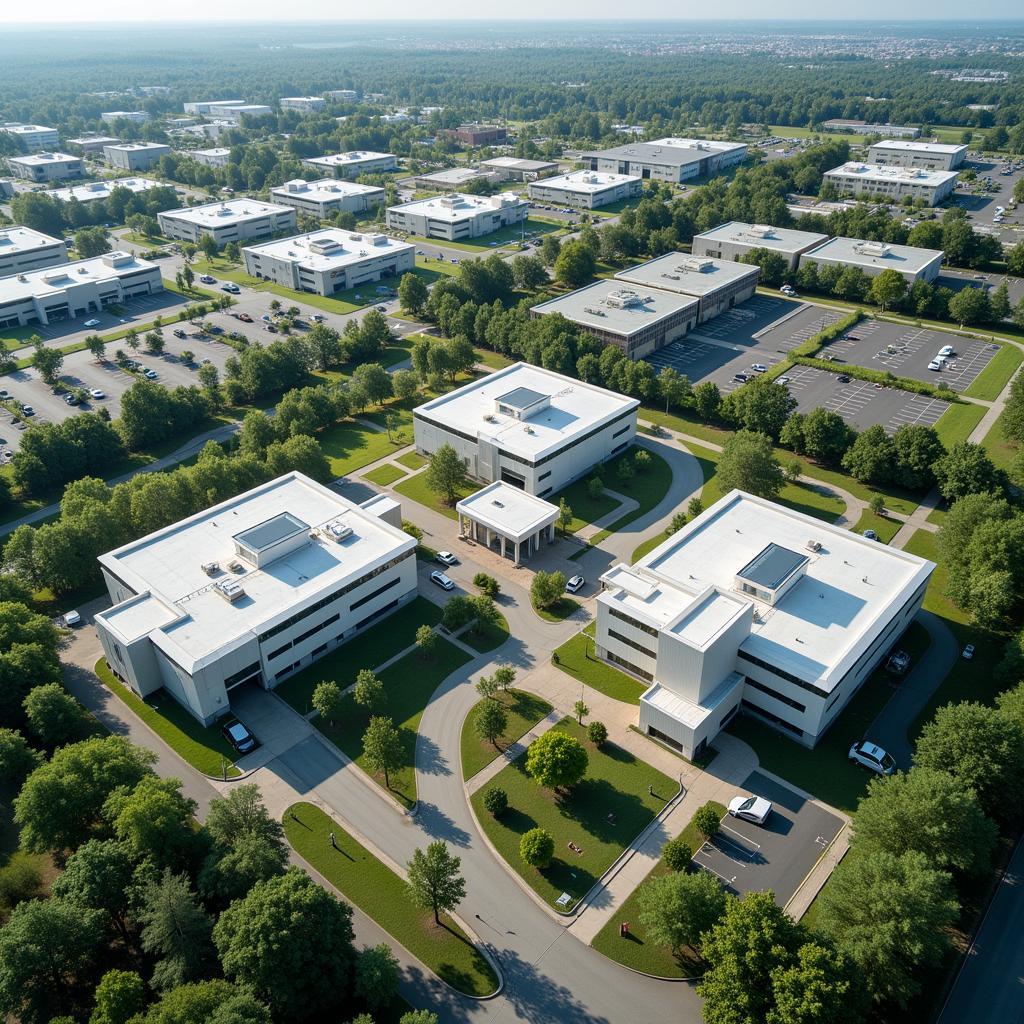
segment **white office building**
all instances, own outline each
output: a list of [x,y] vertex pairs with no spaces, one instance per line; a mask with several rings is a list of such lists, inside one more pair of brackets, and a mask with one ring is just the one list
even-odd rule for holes
[[506,227],[524,222],[528,216],[530,203],[513,193],[507,192],[491,196],[479,196],[457,193],[417,200],[389,208],[387,212],[387,228],[418,236],[453,241],[482,237]]
[[217,118],[231,123],[235,125],[239,125],[247,121],[260,119],[274,115],[274,111],[270,106],[259,104],[242,104],[229,106],[217,107],[214,112]]
[[483,169],[499,175],[500,180],[513,180],[525,182],[533,181],[542,176],[556,171],[558,165],[554,162],[524,159],[510,156],[501,156],[482,161],[479,166]]
[[84,176],[84,165],[79,157],[59,152],[39,152],[23,155],[6,157],[13,176],[34,182],[44,182],[55,181]]
[[143,142],[127,142],[103,147],[105,162],[112,167],[132,171],[147,170],[156,164],[163,156],[170,155],[171,151],[170,146],[164,144]]
[[122,120],[134,123],[143,123],[149,120],[149,114],[145,111],[111,111],[101,113],[101,118],[104,122],[111,123]]
[[383,187],[372,186],[330,178],[311,181],[296,179],[287,182],[269,191],[274,200],[321,219],[337,212],[350,212],[357,216],[375,211],[386,200],[386,191]]
[[863,196],[887,203],[899,202],[906,198],[921,200],[929,206],[936,206],[951,195],[955,187],[957,173],[952,171],[930,170],[912,167],[897,167],[851,162],[824,173],[824,181],[833,185],[837,192],[859,197]]
[[25,273],[68,262],[66,245],[64,241],[23,226],[0,227],[0,277]]
[[592,284],[533,306],[530,312],[533,317],[555,314],[563,316],[605,344],[618,346],[631,359],[643,359],[664,346],[685,336],[695,327],[698,321],[700,302],[695,297],[658,288],[632,286],[616,280],[602,279]]
[[415,597],[417,590],[415,540],[392,524],[295,471],[101,556],[99,560],[113,607],[96,615],[95,624],[109,667],[141,698],[163,689],[201,722],[207,725],[229,711],[232,690],[249,683],[269,690]]
[[225,147],[214,147],[189,151],[183,154],[202,165],[214,168],[222,168],[228,164],[231,150]]
[[513,560],[518,565],[555,539],[555,528],[559,515],[559,507],[503,480],[497,480],[459,502],[456,506],[460,534]]
[[397,158],[391,154],[368,151],[351,151],[324,156],[304,159],[301,164],[323,176],[347,179],[353,179],[364,174],[387,173],[398,169]]
[[532,182],[528,186],[528,194],[533,201],[586,209],[597,208],[620,201],[639,197],[642,193],[642,179],[638,176],[620,174],[602,171],[581,170]]
[[851,133],[861,135],[878,135],[891,138],[904,138],[915,139],[919,137],[921,133],[919,128],[912,126],[904,126],[889,124],[868,123],[862,120],[846,119],[831,119],[823,122],[821,126],[823,131],[830,132]]
[[795,271],[802,254],[828,240],[826,234],[731,221],[695,236],[692,245],[692,255],[736,261],[754,250],[767,250],[781,256],[786,260],[790,270]]
[[326,99],[316,96],[305,96],[303,97],[284,97],[279,99],[279,105],[282,111],[293,111],[303,113],[310,113],[322,110],[326,107]]
[[28,153],[47,151],[55,149],[59,143],[59,134],[57,130],[49,127],[11,122],[0,126],[1,131],[20,139]]
[[669,137],[649,142],[636,142],[606,150],[584,152],[579,156],[587,169],[675,183],[715,174],[742,163],[747,158],[747,145],[742,143]]
[[296,212],[292,208],[248,198],[239,198],[167,211],[157,214],[162,235],[172,239],[196,242],[204,235],[210,235],[220,247],[227,243],[270,238],[283,232],[296,230]]
[[742,710],[807,747],[813,747],[900,638],[920,609],[934,563],[752,495],[733,490],[632,566],[616,565],[601,577],[604,590],[597,598],[596,654],[649,684],[640,701],[639,728],[692,758],[699,757],[733,716]]
[[968,150],[968,145],[941,144],[902,140],[889,140],[873,144],[869,149],[868,159],[870,163],[880,166],[919,168],[926,170],[952,171],[961,167],[965,161]]
[[185,102],[183,105],[184,112],[201,116],[219,116],[224,108],[231,107],[246,106],[246,101],[239,99],[230,99],[226,100]]
[[381,233],[355,233],[336,228],[329,228],[306,234],[278,240],[242,249],[246,272],[255,277],[271,281],[293,290],[329,296],[341,291],[390,278],[398,278],[415,268],[415,246],[392,239]]
[[152,179],[128,177],[130,178],[106,179],[58,189],[45,190],[45,194],[63,202],[74,200],[83,203],[109,199],[115,188],[122,188],[134,193],[143,192],[154,188],[167,187]]
[[113,252],[97,257],[7,277],[0,278],[0,329],[39,323],[43,325],[87,316],[98,312],[112,304],[120,304],[131,298],[157,293],[163,290],[160,268],[129,253]]
[[496,174],[480,168],[472,167],[453,167],[416,176],[413,180],[416,187],[431,191],[456,191],[476,182],[495,182],[499,179]]
[[820,266],[833,265],[858,267],[869,277],[876,276],[886,269],[894,269],[902,275],[909,286],[920,280],[932,282],[939,276],[944,255],[943,251],[910,246],[841,237],[836,237],[809,251],[801,257],[801,263],[814,263]]
[[596,464],[625,449],[635,437],[638,401],[531,364],[515,363],[414,409],[414,432],[416,448],[422,454],[431,455],[446,443],[453,447],[465,463],[470,476],[485,483],[500,481],[542,498],[587,473]]
[[615,275],[616,279],[635,287],[651,287],[698,299],[698,323],[702,323],[715,317],[752,297],[756,291],[760,271],[758,266],[676,252],[672,252],[626,269]]
[[355,102],[358,97],[356,90],[350,89],[337,89],[335,90],[329,90],[323,93],[323,97],[327,100],[331,101],[346,102]]
[[68,151],[83,156],[101,154],[105,146],[118,144],[121,140],[114,137],[95,134],[67,140],[66,144]]

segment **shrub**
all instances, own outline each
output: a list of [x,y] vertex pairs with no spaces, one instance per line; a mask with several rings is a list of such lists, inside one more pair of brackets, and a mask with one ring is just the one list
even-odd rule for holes
[[608,734],[607,727],[601,721],[594,721],[589,724],[587,728],[588,739],[597,746],[600,747],[607,740]]
[[487,789],[484,795],[483,802],[485,809],[495,817],[499,817],[508,809],[508,797],[506,792],[498,786],[492,786]]
[[522,837],[520,843],[520,855],[527,864],[539,869],[547,867],[553,858],[555,846],[553,836],[545,829],[538,827],[529,830]]
[[689,866],[693,855],[691,847],[683,840],[681,836],[677,836],[667,842],[662,849],[662,855],[667,867],[676,872],[685,871]]
[[705,804],[696,811],[693,818],[693,823],[700,833],[707,839],[717,834],[720,829],[721,822],[717,810],[710,804]]

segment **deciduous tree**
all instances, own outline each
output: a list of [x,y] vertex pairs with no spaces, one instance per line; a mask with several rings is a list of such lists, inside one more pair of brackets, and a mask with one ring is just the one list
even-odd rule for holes
[[451,854],[444,842],[439,840],[430,843],[425,850],[417,848],[407,865],[408,889],[410,898],[416,905],[432,910],[436,924],[440,924],[440,912],[452,912],[465,896],[465,882],[460,872],[461,859]]

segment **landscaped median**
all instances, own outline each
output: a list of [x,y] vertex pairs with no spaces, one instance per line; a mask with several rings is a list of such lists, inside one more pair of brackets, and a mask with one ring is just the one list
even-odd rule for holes
[[[461,737],[461,758],[463,779],[467,781],[486,767],[551,712],[552,706],[542,698],[522,690],[512,689],[507,691],[500,691],[490,698],[483,698],[471,709],[464,722]],[[489,701],[494,701],[501,705],[507,716],[507,725],[503,736],[495,743],[480,738],[476,731],[475,721],[478,710]]]
[[[540,786],[526,771],[526,752],[496,775],[492,783],[474,793],[470,801],[479,824],[500,855],[545,902],[553,907],[564,893],[570,897],[563,909],[571,910],[636,837],[679,791],[679,783],[609,741],[598,747],[587,740],[587,730],[571,718],[565,718],[545,736],[560,730],[584,744],[589,760],[585,777],[566,792],[558,793]],[[547,868],[530,867],[520,856],[521,837],[534,828],[546,829],[554,839],[554,855]],[[485,809],[485,797],[492,785],[506,791],[509,807],[497,818]]]
[[[645,929],[639,917],[639,903],[637,892],[647,882],[670,873],[670,869],[662,858],[650,871],[639,888],[633,891],[606,923],[591,943],[596,950],[613,960],[636,971],[673,979],[693,978],[701,972],[701,962],[688,949],[677,956],[669,947],[654,945],[646,939]],[[691,820],[679,837],[696,853],[705,840]],[[726,807],[712,801],[707,805],[712,807],[720,818],[726,815]],[[628,935],[620,936],[620,926],[624,923],[628,924]]]
[[102,657],[94,667],[95,674],[105,686],[190,765],[198,771],[209,776],[233,778],[242,774],[233,762],[236,756],[234,749],[222,735],[218,725],[204,727],[187,711],[163,690],[159,691],[145,702],[116,678]]
[[[447,915],[441,915],[441,926],[435,924],[432,912],[416,907],[408,897],[405,881],[358,842],[336,821],[318,808],[302,801],[289,807],[283,818],[286,837],[295,851],[356,907],[377,923],[410,953],[454,989],[478,999],[493,994],[500,983],[494,969],[461,928]],[[334,834],[335,846],[329,840]]]

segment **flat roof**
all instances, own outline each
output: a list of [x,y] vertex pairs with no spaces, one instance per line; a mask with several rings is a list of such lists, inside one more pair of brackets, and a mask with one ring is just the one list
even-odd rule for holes
[[271,195],[281,196],[300,195],[318,202],[323,202],[351,196],[363,195],[386,192],[385,188],[332,178],[324,178],[311,181],[300,179],[294,179],[285,182],[280,186],[270,189]]
[[700,301],[692,296],[646,286],[632,286],[622,281],[606,279],[531,307],[540,314],[559,313],[575,323],[599,330],[627,336],[647,328],[670,316],[691,307],[695,313]]
[[458,167],[452,167],[438,171],[415,176],[417,181],[430,182],[435,182],[439,184],[460,185],[486,177],[489,172],[480,168]]
[[[190,672],[228,647],[288,616],[291,609],[331,592],[375,566],[415,546],[415,540],[342,496],[297,472],[292,472],[98,557],[101,564],[139,594],[150,593],[154,604],[131,612],[152,632],[153,642]],[[237,558],[234,537],[256,535],[264,544],[272,542],[267,531],[284,517],[290,530],[295,521],[319,533],[256,570],[246,561],[240,574],[226,569]],[[236,581],[245,593],[241,600],[227,601],[214,590],[217,582]],[[329,538],[322,529],[338,521],[352,530],[339,541]],[[122,604],[101,615],[119,632]],[[217,562],[222,572],[210,578],[202,567]]]
[[40,125],[22,124],[15,124],[0,128],[2,131],[13,134],[33,134],[41,132],[55,132],[56,129]]
[[66,140],[69,145],[110,145],[119,143],[121,141],[115,137],[111,137],[99,135],[94,135],[90,136],[85,136]]
[[414,250],[414,245],[398,241],[378,232],[351,232],[336,228],[325,228],[306,234],[293,236],[244,247],[244,251],[264,255],[277,260],[296,263],[315,271],[324,271],[355,264],[369,257],[378,257],[405,250]]
[[642,181],[641,177],[634,175],[626,175],[608,172],[584,170],[577,170],[565,174],[547,178],[531,183],[547,188],[552,188],[585,194],[593,194],[615,186]]
[[279,214],[291,214],[295,211],[290,207],[246,198],[225,200],[192,207],[187,207],[161,212],[159,216],[171,218],[193,224],[202,229],[212,229],[232,224],[239,224]]
[[958,172],[952,171],[870,164],[858,162],[849,162],[841,166],[834,168],[826,172],[825,176],[847,177],[875,181],[909,183],[932,187],[939,186],[958,177]]
[[308,158],[303,158],[303,163],[331,167],[351,165],[390,158],[395,159],[392,154],[372,151],[349,151],[340,153]]
[[505,192],[490,196],[479,196],[456,192],[445,195],[421,199],[388,208],[392,210],[415,213],[437,220],[454,222],[507,206],[520,205],[527,205],[525,200],[513,192]]
[[26,252],[45,247],[63,244],[62,240],[23,226],[14,226],[10,227],[0,227],[0,255],[5,255],[17,252]]
[[615,275],[617,280],[653,287],[692,296],[703,296],[739,281],[756,278],[760,272],[758,267],[729,260],[673,252],[626,269]]
[[737,576],[757,586],[770,590],[776,590],[808,561],[808,555],[793,551],[774,542],[770,543],[749,562],[737,571]]
[[71,286],[114,279],[135,271],[157,269],[156,264],[141,259],[131,253],[114,251],[100,256],[51,267],[25,271],[17,275],[0,278],[0,303],[25,299],[30,296],[45,297],[62,291]]
[[969,150],[967,145],[931,143],[914,140],[884,140],[872,144],[871,149],[882,148],[906,151],[952,155]]
[[512,539],[518,541],[537,533],[541,528],[556,521],[559,513],[558,507],[515,486],[502,481],[496,481],[457,503],[456,509],[479,523]]
[[[639,401],[528,363],[518,362],[417,407],[414,414],[443,428],[481,436],[505,451],[525,457],[533,461],[562,448],[575,438],[637,407]],[[522,387],[549,397],[550,401],[535,414],[523,420],[496,411],[496,400]]]
[[901,272],[920,272],[937,258],[943,258],[943,251],[888,243],[880,243],[840,236],[829,240],[804,254],[808,258],[820,258],[865,267],[891,268]]
[[[633,570],[689,592],[710,586],[725,594],[743,599],[734,586],[736,575],[765,552],[766,543],[809,559],[803,576],[771,606],[754,601],[757,614],[741,650],[812,683],[829,677],[823,688],[830,690],[861,651],[860,641],[874,627],[888,621],[926,582],[935,565],[929,561],[771,502],[734,490],[637,562]],[[807,547],[812,540],[822,545],[816,553]]]
[[647,142],[635,142],[604,150],[592,150],[581,153],[582,157],[629,158],[644,162],[676,166],[681,166],[701,161],[712,155],[746,149],[746,144],[708,140],[685,139],[672,137]]
[[73,199],[84,202],[108,198],[114,189],[120,187],[136,193],[159,187],[165,187],[163,183],[146,178],[130,178],[106,179],[58,189],[44,190],[45,194],[62,201],[69,201]]
[[200,154],[206,156],[226,156],[230,154],[230,148],[224,147],[212,147],[214,148],[198,149],[191,151],[187,151],[184,155],[195,155]]
[[104,148],[122,152],[132,152],[154,150],[169,150],[170,148],[167,144],[147,142],[121,142],[104,147]]
[[7,157],[8,162],[22,164],[30,166],[45,165],[51,165],[57,163],[81,163],[80,157],[59,152],[42,152],[38,153],[13,155]]
[[640,698],[643,702],[660,709],[674,719],[695,730],[716,711],[717,707],[739,686],[744,682],[741,673],[733,672],[710,694],[700,704],[689,701],[658,683],[654,683]]
[[555,162],[524,159],[510,156],[499,156],[482,161],[480,166],[502,169],[512,169],[526,172],[541,171],[553,168],[557,166]]
[[729,221],[694,237],[705,240],[737,243],[770,250],[795,254],[810,246],[820,244],[828,239],[829,235],[785,228],[734,221]]

